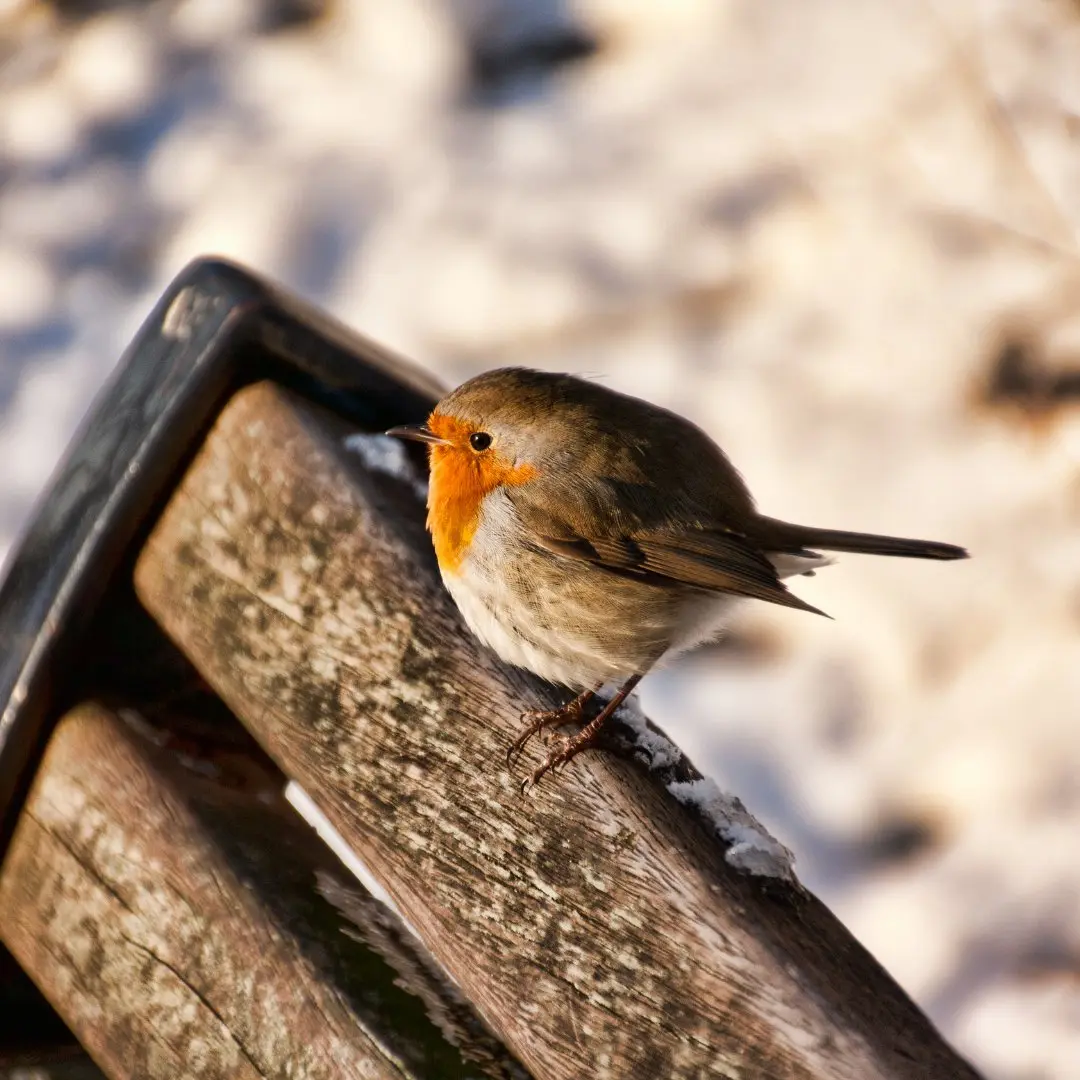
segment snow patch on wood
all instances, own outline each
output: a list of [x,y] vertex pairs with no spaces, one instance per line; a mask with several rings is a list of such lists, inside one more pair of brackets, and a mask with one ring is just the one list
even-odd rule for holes
[[344,439],[346,449],[357,454],[368,470],[382,473],[400,481],[410,487],[419,500],[427,501],[427,483],[418,476],[402,442],[398,439],[386,435],[357,433]]
[[[690,780],[675,780],[666,784],[667,789],[679,802],[693,807],[708,819],[727,846],[725,859],[729,865],[746,873],[794,882],[794,854],[755,819],[738,798],[721,790],[712,778],[699,778]],[[650,726],[634,696],[615,715],[633,732],[635,744],[652,770],[670,769],[683,759],[682,751],[663,734]]]

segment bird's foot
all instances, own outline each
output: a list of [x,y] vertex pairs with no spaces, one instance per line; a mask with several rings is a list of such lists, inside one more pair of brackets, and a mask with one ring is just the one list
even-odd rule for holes
[[580,723],[586,706],[593,696],[594,691],[585,691],[560,708],[547,710],[527,710],[521,714],[521,719],[527,726],[507,750],[506,761],[508,767],[512,767],[534,735],[541,734],[550,728]]
[[560,737],[550,749],[542,764],[533,771],[531,775],[521,782],[521,791],[523,795],[549,772],[557,772],[581,752],[595,745],[598,740],[599,727],[594,728],[591,722],[577,735]]
[[[613,697],[576,735],[563,737],[552,746],[543,762],[520,786],[523,795],[546,774],[564,766],[582,751],[596,744],[600,731],[608,720],[622,704],[640,680],[642,674],[635,674],[630,677]],[[561,725],[579,720],[583,714],[585,705],[593,698],[595,691],[586,691],[562,709],[547,714],[534,714],[528,729],[514,744],[508,757],[508,763],[514,754],[518,754],[533,734],[545,727]],[[539,720],[546,715],[549,719]]]

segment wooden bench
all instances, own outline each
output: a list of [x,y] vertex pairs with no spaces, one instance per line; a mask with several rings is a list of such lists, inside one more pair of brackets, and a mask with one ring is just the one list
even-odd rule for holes
[[[820,902],[799,886],[784,852],[734,799],[722,795],[643,717],[627,713],[604,752],[586,754],[524,798],[503,760],[522,709],[557,703],[553,689],[500,663],[471,639],[440,583],[423,525],[423,463],[386,439],[351,437],[421,417],[438,389],[411,369],[235,268],[207,261],[189,267],[162,300],[83,437],[92,439],[146,365],[209,365],[182,412],[127,410],[126,421],[151,431],[162,415],[183,415],[182,430],[157,443],[151,479],[117,513],[99,508],[108,545],[81,519],[87,545],[97,544],[97,580],[55,589],[32,628],[18,589],[0,593],[0,637],[20,659],[0,726],[10,837],[0,871],[0,939],[109,1077],[705,1077],[917,1080],[975,1077],[896,984]],[[283,798],[288,781],[294,802],[313,805],[393,902],[376,901]]]

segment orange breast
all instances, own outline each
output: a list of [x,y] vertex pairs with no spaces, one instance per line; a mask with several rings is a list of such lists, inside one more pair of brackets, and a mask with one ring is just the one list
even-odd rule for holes
[[536,470],[528,464],[512,465],[500,458],[496,448],[483,453],[473,452],[468,443],[468,436],[476,430],[451,417],[432,415],[427,425],[442,438],[452,440],[452,445],[432,445],[430,460],[431,471],[427,521],[440,567],[451,573],[458,570],[478,527],[483,499],[502,485],[520,485],[536,476]]

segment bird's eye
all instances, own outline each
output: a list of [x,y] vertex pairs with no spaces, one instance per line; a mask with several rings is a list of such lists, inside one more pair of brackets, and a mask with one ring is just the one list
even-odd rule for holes
[[474,451],[481,452],[489,448],[492,442],[492,436],[486,432],[479,431],[471,434],[469,440],[470,445]]

